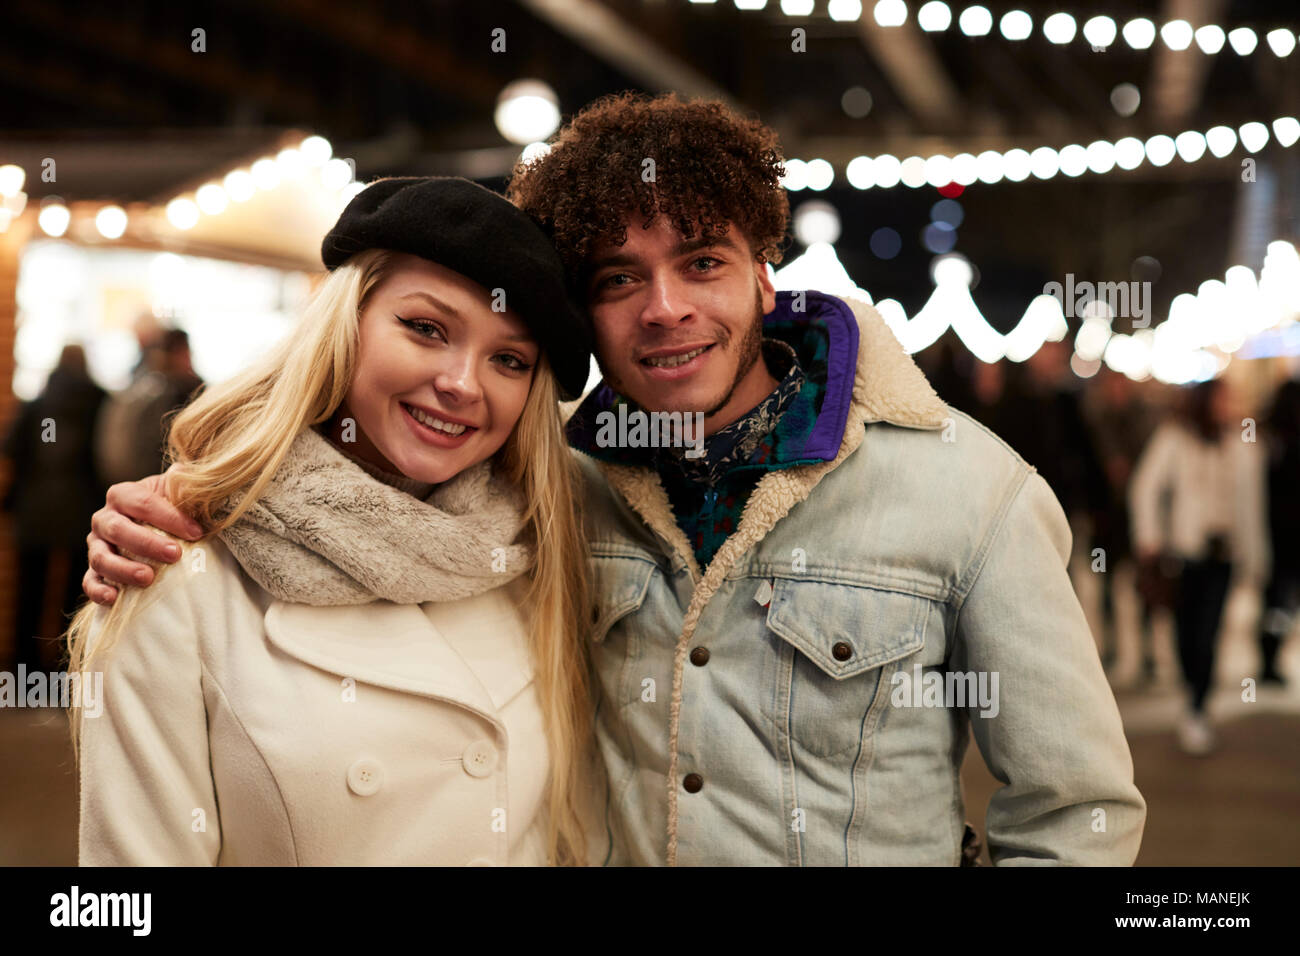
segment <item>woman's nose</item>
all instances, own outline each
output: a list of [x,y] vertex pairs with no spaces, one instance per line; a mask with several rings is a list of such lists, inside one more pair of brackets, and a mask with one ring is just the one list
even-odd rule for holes
[[435,373],[433,383],[436,390],[440,393],[459,403],[468,403],[481,399],[482,393],[475,357],[467,352],[454,355],[447,355],[444,363]]

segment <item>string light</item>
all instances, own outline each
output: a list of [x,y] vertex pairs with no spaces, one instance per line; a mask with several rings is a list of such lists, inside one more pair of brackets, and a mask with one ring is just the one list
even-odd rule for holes
[[1124,24],[1121,33],[1126,43],[1134,50],[1145,50],[1150,48],[1153,44],[1157,35],[1157,28],[1153,21],[1140,17],[1129,20]]
[[8,198],[16,195],[22,191],[25,180],[25,171],[19,166],[12,164],[0,165],[0,197]]
[[179,197],[170,201],[166,207],[165,214],[169,222],[176,228],[183,231],[190,229],[199,221],[200,211],[197,205],[191,199]]
[[[1228,31],[1218,24],[1208,23],[1196,26],[1180,18],[1158,24],[1143,16],[1124,20],[1104,15],[1091,15],[1080,30],[1075,17],[1059,11],[1041,20],[1042,35],[1052,44],[1065,46],[1079,37],[1096,49],[1108,48],[1120,37],[1132,50],[1147,51],[1159,40],[1171,50],[1180,51],[1196,48],[1205,56],[1219,55],[1228,45],[1237,56],[1250,56],[1260,49],[1259,33],[1251,27],[1240,26]],[[955,19],[952,6],[941,0],[929,0],[916,7],[916,23],[923,32],[945,32],[956,22],[960,33],[974,38],[993,34],[994,15],[984,6],[966,6]],[[1000,35],[1009,42],[1021,42],[1033,35],[1034,17],[1022,9],[1012,9],[997,19]],[[874,20],[882,28],[899,28],[907,24],[911,8],[902,0],[880,0],[871,7]],[[1297,32],[1277,27],[1264,34],[1265,46],[1278,58],[1289,57],[1297,47]],[[859,21],[863,12],[861,0],[829,0],[827,13],[834,22]],[[781,0],[780,9],[788,16],[808,16],[814,13],[812,0]],[[765,10],[766,3],[736,1],[739,10]],[[694,4],[716,0],[690,0]]]
[[49,237],[58,238],[64,235],[70,222],[71,215],[69,210],[58,197],[48,197],[43,201],[38,217],[38,225]]
[[[1129,172],[1146,161],[1159,168],[1167,165],[1177,156],[1187,163],[1195,163],[1208,156],[1224,159],[1239,147],[1256,154],[1270,142],[1269,126],[1254,120],[1239,127],[1216,126],[1205,132],[1187,130],[1173,137],[1160,133],[1144,141],[1129,136],[1114,142],[1099,140],[1088,145],[1072,144],[1058,150],[1044,145],[1033,150],[1015,149],[1002,153],[990,149],[975,156],[967,152],[954,156],[909,157],[901,162],[892,155],[854,157],[847,165],[844,178],[857,189],[891,188],[901,183],[913,189],[952,182],[966,187],[977,181],[992,185],[1005,178],[1018,183],[1032,176],[1044,181],[1058,174],[1076,177],[1088,172],[1101,176],[1118,168]],[[787,173],[781,184],[788,190],[825,189],[834,178],[828,162],[820,158],[807,163],[793,157],[785,162]],[[1272,122],[1272,137],[1285,149],[1300,141],[1300,119],[1282,116]],[[815,163],[819,174],[814,185],[811,175]]]
[[310,135],[297,145],[281,149],[273,156],[269,155],[258,159],[248,167],[232,170],[219,180],[202,185],[193,194],[174,197],[164,209],[169,223],[178,230],[187,230],[196,226],[203,215],[217,216],[230,207],[231,202],[240,203],[250,200],[258,190],[271,191],[288,182],[312,178],[344,204],[356,194],[352,162],[333,157],[333,147],[327,139],[318,135]]
[[924,32],[941,32],[947,30],[952,20],[952,14],[947,4],[938,0],[933,0],[925,3],[919,10],[917,16],[917,23]]
[[1008,41],[1021,41],[1026,39],[1032,34],[1033,24],[1032,17],[1023,10],[1013,10],[1003,15],[999,23],[1001,33]]
[[128,215],[122,207],[115,205],[109,205],[100,209],[96,215],[95,220],[96,227],[103,237],[111,240],[120,238],[125,232],[128,222]]
[[1058,12],[1049,16],[1043,23],[1043,32],[1048,41],[1054,44],[1061,45],[1067,44],[1073,40],[1076,35],[1077,29],[1076,21],[1069,14]]
[[252,198],[256,191],[256,185],[250,173],[242,169],[238,169],[227,174],[223,181],[224,188],[229,197],[236,202],[244,202]]
[[903,25],[907,19],[908,12],[906,4],[901,0],[880,0],[875,5],[873,13],[876,21],[881,27],[895,27]]
[[1193,27],[1187,20],[1176,19],[1163,24],[1160,28],[1160,37],[1169,49],[1180,52],[1187,49],[1191,45],[1194,35]]
[[980,5],[974,5],[963,10],[958,19],[959,28],[963,34],[973,37],[980,37],[989,34],[992,28],[992,15],[988,9]]
[[[1153,328],[1137,329],[1129,334],[1111,330],[1115,311],[1105,298],[1096,298],[1083,309],[1082,322],[1073,342],[1072,368],[1085,377],[1096,373],[1102,364],[1136,381],[1153,377],[1165,383],[1184,384],[1216,375],[1246,343],[1276,329],[1293,328],[1300,313],[1300,255],[1289,241],[1270,242],[1260,275],[1240,264],[1227,269],[1224,279],[1203,281],[1195,293],[1174,297],[1166,320]],[[1016,327],[1004,336],[991,326],[970,295],[974,271],[969,261],[957,254],[936,257],[931,271],[935,288],[921,309],[911,318],[896,299],[875,300],[848,275],[829,241],[815,241],[798,257],[773,273],[774,287],[783,290],[811,289],[872,304],[909,354],[930,346],[950,327],[969,351],[987,364],[1004,359],[1023,363],[1048,341],[1062,341],[1070,331],[1060,297],[1045,293],[1032,298]]]
[[[321,136],[309,136],[296,147],[283,148],[274,156],[261,157],[249,167],[231,170],[222,178],[204,184],[193,193],[174,197],[162,208],[165,219],[175,229],[185,231],[194,228],[203,216],[219,216],[234,203],[247,202],[260,190],[271,190],[290,180],[301,180],[310,176],[342,207],[365,186],[354,181],[352,162],[332,157],[332,146]],[[27,195],[21,192],[26,173],[21,167],[10,164],[0,167],[0,226],[7,226],[9,220],[22,211]],[[49,197],[42,205],[37,224],[49,236],[60,237],[66,233],[71,219],[71,211],[56,197]],[[111,204],[100,208],[94,216],[95,229],[106,239],[119,239],[125,234],[129,215],[119,206]],[[824,159],[816,169],[818,180],[829,186],[834,170]]]
[[1095,48],[1106,48],[1114,44],[1117,33],[1117,27],[1115,21],[1107,16],[1094,16],[1085,22],[1082,30],[1085,40]]

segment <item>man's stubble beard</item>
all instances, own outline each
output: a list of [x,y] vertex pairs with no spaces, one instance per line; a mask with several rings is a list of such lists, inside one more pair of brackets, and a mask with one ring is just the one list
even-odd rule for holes
[[706,418],[713,416],[723,409],[729,403],[740,384],[752,370],[761,357],[763,311],[762,306],[762,290],[756,285],[756,297],[753,319],[747,328],[740,344],[736,374],[723,397],[703,411]]

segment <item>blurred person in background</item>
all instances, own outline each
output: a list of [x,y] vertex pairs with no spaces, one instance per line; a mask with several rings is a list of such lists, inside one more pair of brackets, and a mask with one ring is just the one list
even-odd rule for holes
[[[1133,545],[1141,562],[1177,561],[1181,567],[1173,603],[1179,657],[1189,697],[1188,707],[1177,729],[1180,746],[1190,754],[1206,754],[1214,748],[1214,737],[1207,718],[1206,702],[1213,677],[1216,640],[1229,587],[1234,572],[1243,579],[1263,583],[1269,561],[1265,524],[1265,463],[1250,423],[1244,426],[1236,395],[1224,380],[1213,380],[1193,387],[1187,394],[1184,413],[1159,425],[1139,459],[1130,489]],[[1160,496],[1169,492],[1169,527],[1160,527]]]
[[[1134,467],[1158,422],[1153,410],[1137,393],[1133,383],[1123,374],[1103,367],[1096,380],[1096,386],[1085,395],[1083,410],[1107,480],[1106,506],[1098,512],[1093,532],[1093,545],[1105,552],[1108,573],[1102,575],[1101,584],[1103,663],[1109,667],[1114,663],[1118,650],[1118,632],[1115,609],[1115,570],[1133,561],[1134,557],[1130,544],[1131,522],[1127,491]],[[1151,628],[1153,605],[1139,594],[1141,675],[1148,682],[1156,678]]]
[[1078,543],[1088,541],[1093,529],[1104,523],[1107,506],[1107,481],[1081,410],[1078,382],[1069,369],[1069,346],[1064,342],[1046,341],[1024,364],[1001,362],[989,365],[976,361],[973,386],[977,401],[972,415],[997,434],[1038,471],[1056,495],[1071,527],[1074,556],[1071,560],[1072,580],[1089,566],[1078,561]]
[[1083,416],[1077,382],[1073,382],[1069,367],[1069,347],[1065,341],[1055,342],[1048,340],[1022,365],[1012,365],[1008,370],[1001,412],[998,416],[999,434],[1041,474],[1055,493],[1073,526],[1082,518],[1095,522],[1106,506],[1106,482],[1103,468]]
[[202,382],[193,370],[187,333],[179,329],[167,329],[154,339],[141,336],[143,355],[130,386],[111,396],[105,404],[95,431],[95,457],[100,472],[109,483],[136,480],[161,471],[171,415],[186,405]]
[[1278,652],[1295,619],[1295,613],[1300,604],[1300,380],[1290,379],[1279,388],[1264,419],[1263,436],[1268,458],[1268,527],[1273,560],[1271,573],[1264,594],[1259,632],[1261,656],[1260,682],[1284,684],[1286,680],[1277,668]]
[[131,373],[132,382],[151,371],[153,356],[161,345],[165,329],[151,310],[145,310],[140,312],[132,325],[132,331],[136,338],[139,351],[139,357]]
[[1010,390],[1007,364],[1002,361],[986,363],[977,359],[972,362],[969,386],[969,413],[995,433],[1005,439],[1008,432],[1016,430],[1012,420],[1018,413],[1018,392],[1014,395]]
[[961,345],[952,331],[948,330],[931,346],[915,354],[914,358],[921,367],[938,395],[951,406],[973,413],[976,402],[972,385],[973,372],[968,366],[981,366],[985,364],[976,359]]
[[4,443],[3,453],[13,464],[13,476],[1,507],[12,516],[18,554],[14,626],[14,670],[19,663],[34,671],[45,667],[41,633],[53,563],[62,569],[57,591],[63,616],[58,629],[47,634],[45,643],[53,644],[80,599],[86,524],[108,487],[96,470],[92,456],[92,428],[107,394],[88,377],[85,350],[79,345],[66,345],[40,396],[22,405]]

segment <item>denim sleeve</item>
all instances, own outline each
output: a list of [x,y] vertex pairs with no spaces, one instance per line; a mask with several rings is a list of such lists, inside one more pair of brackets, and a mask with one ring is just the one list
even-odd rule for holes
[[986,821],[987,840],[993,865],[1132,865],[1137,855],[1145,820],[1146,804],[1134,783],[1132,762],[1117,706],[1101,666],[1096,646],[1066,570],[1072,537],[1062,508],[1041,475],[1030,470],[976,560],[975,578],[959,611],[953,669],[997,674],[997,709],[985,717],[976,706],[968,710],[975,741],[992,775],[1004,784],[991,798]]

